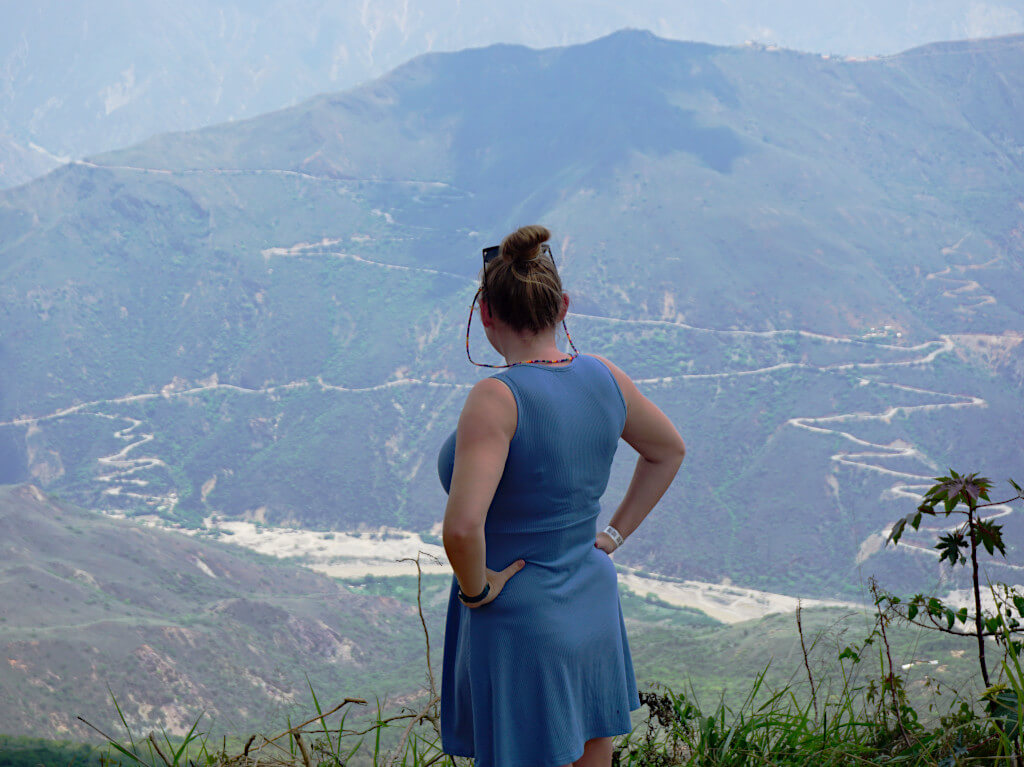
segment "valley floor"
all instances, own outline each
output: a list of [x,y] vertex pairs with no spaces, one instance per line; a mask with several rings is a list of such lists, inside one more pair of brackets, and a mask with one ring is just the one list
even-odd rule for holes
[[[282,527],[272,527],[252,522],[228,520],[208,520],[210,527],[220,538],[267,555],[292,559],[329,576],[349,579],[367,576],[394,577],[415,574],[415,566],[411,561],[420,551],[428,556],[421,558],[421,568],[425,574],[451,574],[443,547],[413,532],[383,527],[374,532],[360,533],[324,532]],[[691,580],[668,579],[618,565],[620,586],[643,598],[652,593],[657,599],[674,606],[694,608],[723,623],[736,623],[760,618],[772,613],[793,613],[801,603],[804,607],[864,607],[855,603],[834,600],[806,599],[736,586],[729,582],[713,583]]]

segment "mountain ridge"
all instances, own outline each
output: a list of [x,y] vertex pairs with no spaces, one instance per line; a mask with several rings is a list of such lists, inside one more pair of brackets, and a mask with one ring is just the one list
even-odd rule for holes
[[[709,3],[680,14],[677,7],[655,0],[628,6],[596,6],[578,1],[554,7],[544,3],[494,3],[482,8],[444,0],[412,7],[397,0],[382,0],[372,7],[351,3],[272,1],[256,10],[246,4],[224,0],[215,3],[183,2],[172,11],[150,0],[119,7],[74,7],[45,0],[30,6],[8,6],[0,41],[3,63],[0,128],[22,146],[41,145],[56,154],[78,158],[136,142],[166,128],[184,129],[253,115],[289,105],[313,93],[346,88],[376,77],[414,56],[430,50],[458,50],[500,41],[545,46],[578,44],[630,26],[649,29],[662,36],[728,45],[752,41],[765,45],[843,55],[890,54],[930,40],[958,39],[1024,30],[1021,11],[998,0],[963,5],[952,0],[938,0],[923,17],[912,2],[830,7],[804,2],[783,10],[752,3]],[[17,183],[34,168],[21,166],[0,172],[0,186]]]

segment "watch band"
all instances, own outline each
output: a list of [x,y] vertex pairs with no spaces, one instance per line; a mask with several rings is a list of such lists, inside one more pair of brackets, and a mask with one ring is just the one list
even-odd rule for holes
[[607,534],[616,544],[616,548],[620,547],[623,543],[624,539],[617,529],[610,525],[609,525],[602,531]]
[[458,595],[460,600],[468,604],[472,604],[477,603],[486,598],[490,590],[490,584],[488,581],[483,590],[479,595],[472,597],[467,596],[462,590],[460,585],[458,591]]

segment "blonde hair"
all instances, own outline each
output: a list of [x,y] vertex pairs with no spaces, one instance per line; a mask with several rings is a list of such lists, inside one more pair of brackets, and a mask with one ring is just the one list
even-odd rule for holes
[[485,266],[482,278],[482,299],[486,300],[492,312],[516,331],[529,330],[536,333],[556,325],[562,302],[562,284],[549,249],[541,247],[552,237],[550,232],[545,226],[529,225],[520,228],[505,237],[501,243],[499,255]]

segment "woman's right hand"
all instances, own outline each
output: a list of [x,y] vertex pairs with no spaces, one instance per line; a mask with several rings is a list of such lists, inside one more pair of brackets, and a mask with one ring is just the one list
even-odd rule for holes
[[486,598],[480,602],[472,603],[467,603],[460,598],[460,602],[464,605],[470,608],[477,608],[488,604],[496,599],[503,589],[508,580],[525,567],[525,560],[519,559],[514,562],[501,571],[495,571],[487,568],[485,573],[486,581],[491,587]]
[[610,555],[617,547],[617,545],[613,539],[606,533],[602,531],[597,534],[594,546]]

